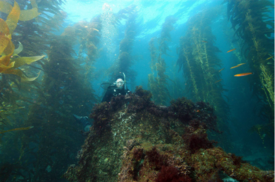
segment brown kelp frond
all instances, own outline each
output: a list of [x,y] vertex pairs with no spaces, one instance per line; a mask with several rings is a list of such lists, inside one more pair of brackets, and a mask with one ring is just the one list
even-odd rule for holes
[[[3,43],[0,48],[2,57],[0,59],[0,73],[9,74],[14,74],[18,76],[24,81],[32,81],[36,79],[37,77],[32,78],[28,78],[23,74],[22,70],[16,69],[17,68],[25,64],[30,64],[43,58],[45,56],[27,57],[19,57],[15,59],[10,58],[13,57],[15,48],[11,40],[12,38],[12,34],[16,27],[20,16],[20,9],[19,4],[15,2],[13,7],[8,16],[6,22],[1,19],[0,22],[1,22],[0,27],[1,25],[2,34],[0,35],[4,36]],[[17,51],[16,50],[16,54],[20,53],[22,48],[19,47]]]
[[[99,55],[100,51],[98,47],[100,41],[102,28],[102,19],[100,15],[93,18],[92,18],[90,22],[86,21],[80,21],[71,26],[66,27],[65,30],[62,34],[62,36],[67,36],[72,43],[76,44],[80,44],[78,52],[77,52],[79,60],[84,62],[85,66],[85,76],[84,80],[85,82],[89,82],[89,80],[94,71],[94,65]],[[73,34],[74,36],[69,36]]]
[[[216,39],[212,32],[210,24],[213,22],[214,18],[221,10],[214,8],[209,8],[191,17],[187,23],[189,26],[185,36],[181,38],[180,42],[179,55],[177,62],[179,70],[183,70],[184,77],[186,81],[185,84],[186,85],[185,89],[190,99],[194,101],[200,101],[209,102],[218,117],[217,122],[220,130],[224,130],[220,127],[226,128],[225,124],[224,124],[228,117],[229,113],[229,108],[228,103],[224,100],[223,93],[224,91],[221,82],[222,82],[220,73],[221,61],[217,56],[216,53],[221,51],[214,45]],[[194,140],[202,140],[202,138],[198,138],[194,137]],[[199,113],[201,109],[197,109]]]
[[[168,47],[167,43],[170,39],[170,33],[173,29],[173,25],[175,24],[176,20],[174,17],[170,16],[165,19],[165,21],[162,26],[161,34],[159,40],[159,49],[158,53],[154,45],[154,38],[151,39],[149,43],[149,48],[151,56],[151,70],[152,74],[148,75],[150,89],[153,95],[153,101],[157,104],[166,105],[167,103],[167,99],[170,97],[169,92],[167,86],[167,81],[168,77],[165,72],[166,72],[166,65],[165,61],[162,57],[162,55],[166,54]],[[156,76],[153,75],[156,73]]]
[[136,76],[136,72],[135,71],[130,69],[133,63],[133,59],[131,55],[132,47],[134,39],[136,35],[136,24],[137,12],[133,9],[135,9],[135,6],[131,6],[133,10],[131,10],[131,12],[127,18],[126,23],[126,27],[124,37],[121,41],[120,43],[119,50],[120,50],[118,58],[115,62],[110,70],[111,71],[110,75],[116,75],[119,73],[124,73],[127,77],[127,81],[131,82],[132,84],[134,81]]
[[118,13],[114,14],[113,22],[111,22],[112,24],[116,26],[120,24],[120,22],[124,19],[126,19],[132,15],[136,13],[136,7],[135,5],[131,5],[125,8],[120,10]]

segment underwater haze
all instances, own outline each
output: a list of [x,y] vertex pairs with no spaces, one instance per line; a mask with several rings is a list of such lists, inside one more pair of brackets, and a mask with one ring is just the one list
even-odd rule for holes
[[274,181],[274,2],[270,0],[96,0],[0,0],[0,182],[24,182],[107,181],[143,181],[170,182],[250,181]]

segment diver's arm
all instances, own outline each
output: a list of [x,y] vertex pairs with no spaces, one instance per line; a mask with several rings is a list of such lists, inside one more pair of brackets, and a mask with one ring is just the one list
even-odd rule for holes
[[127,88],[125,92],[126,94],[126,95],[132,92],[128,89]]

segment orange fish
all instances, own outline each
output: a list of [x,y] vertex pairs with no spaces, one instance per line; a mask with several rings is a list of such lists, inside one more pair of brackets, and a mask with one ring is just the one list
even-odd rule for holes
[[203,40],[202,42],[206,43],[208,42]]
[[272,56],[266,59],[267,60],[272,59],[274,57]]
[[0,135],[1,134],[12,131],[17,131],[24,130],[28,130],[33,128],[33,126],[30,126],[28,127],[16,128],[4,131],[0,131]]
[[214,82],[217,83],[223,80],[221,79]]
[[230,68],[231,69],[236,68],[245,64],[247,63],[241,63],[237,65]]
[[242,73],[234,75],[235,77],[239,77],[243,76],[252,75],[254,73],[250,72],[247,72],[249,73]]
[[220,72],[225,69],[223,68],[218,71],[219,72]]
[[236,48],[229,50],[228,49],[227,53],[231,52],[237,49],[234,49]]

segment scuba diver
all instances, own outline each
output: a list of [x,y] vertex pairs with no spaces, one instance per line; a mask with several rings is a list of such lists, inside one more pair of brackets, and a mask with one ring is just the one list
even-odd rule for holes
[[[117,97],[115,96],[122,95],[127,96],[130,92],[126,85],[126,78],[125,74],[120,72],[116,77],[116,81],[110,85],[110,83],[108,83],[108,86],[103,98],[101,102],[107,102],[109,103],[111,101],[112,97]],[[85,126],[84,132],[89,131],[90,126],[91,128],[91,123],[88,116],[80,116],[73,114],[74,118],[83,125]]]
[[121,74],[120,74],[116,77],[116,81],[111,85],[107,87],[107,90],[102,100],[102,102],[110,102],[113,96],[114,97],[120,95],[128,95],[130,92],[128,88],[127,90],[126,83],[126,77],[124,73]]

